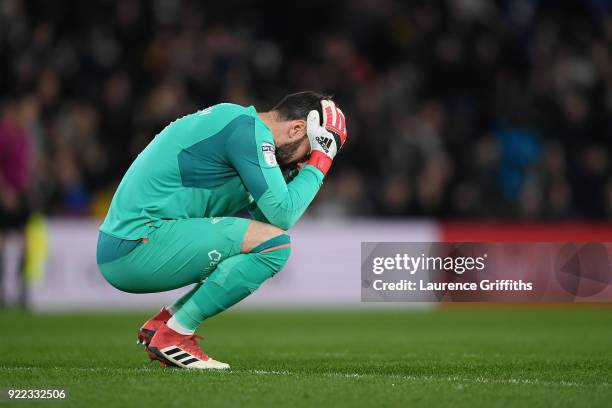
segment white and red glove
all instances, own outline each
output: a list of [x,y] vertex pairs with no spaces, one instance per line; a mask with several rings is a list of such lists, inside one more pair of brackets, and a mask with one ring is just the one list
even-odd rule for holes
[[325,175],[326,175],[335,156],[346,140],[348,135],[345,121],[345,117],[342,111],[330,100],[321,100],[323,119],[321,123],[319,112],[315,110],[310,111],[307,117],[307,135],[309,139],[311,147],[310,160],[306,163],[319,169]]

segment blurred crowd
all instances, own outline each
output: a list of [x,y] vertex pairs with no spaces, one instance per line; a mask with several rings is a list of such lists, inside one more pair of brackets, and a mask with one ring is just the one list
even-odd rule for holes
[[309,216],[328,217],[375,216],[427,216],[447,218],[604,219],[612,215],[612,0],[466,0],[424,1],[378,0],[276,2],[225,0],[219,3],[190,0],[93,0],[89,1],[1,0],[0,7],[0,204],[5,214],[23,206],[55,215],[103,215],[120,178],[136,155],[167,123],[185,114],[222,101],[270,109],[284,94],[301,90],[314,90],[332,94],[346,113],[350,139],[336,161]]

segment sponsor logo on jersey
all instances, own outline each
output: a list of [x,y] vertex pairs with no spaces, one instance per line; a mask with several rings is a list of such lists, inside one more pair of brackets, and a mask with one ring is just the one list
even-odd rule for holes
[[275,147],[272,143],[265,142],[261,144],[261,149],[264,161],[268,166],[276,166],[277,164],[275,153]]

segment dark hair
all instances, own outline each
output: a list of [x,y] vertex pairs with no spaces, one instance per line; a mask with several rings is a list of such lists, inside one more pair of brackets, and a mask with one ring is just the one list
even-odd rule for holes
[[305,119],[311,110],[318,110],[321,115],[321,100],[329,100],[333,97],[319,93],[310,91],[305,91],[287,95],[275,106],[271,110],[276,111],[282,120],[292,120]]

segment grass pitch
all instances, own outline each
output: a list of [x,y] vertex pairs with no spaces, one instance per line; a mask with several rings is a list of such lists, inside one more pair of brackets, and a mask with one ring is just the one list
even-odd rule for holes
[[[563,309],[469,309],[462,308],[423,311],[277,312],[230,312],[210,320],[199,331],[208,337],[202,344],[205,352],[233,366],[228,372],[203,372],[161,368],[155,363],[149,363],[142,348],[135,344],[137,327],[149,316],[143,313],[35,315],[15,312],[0,312],[0,388],[65,388],[69,395],[67,401],[38,403],[42,406],[108,407],[117,406],[165,407],[264,406],[323,406],[474,407],[485,406],[550,407],[609,407],[612,400],[612,309],[583,308]],[[23,402],[14,405],[20,407],[31,405]],[[12,404],[0,401],[0,408]]]

